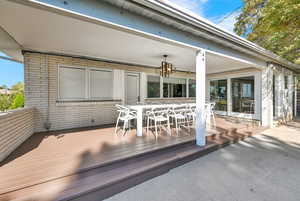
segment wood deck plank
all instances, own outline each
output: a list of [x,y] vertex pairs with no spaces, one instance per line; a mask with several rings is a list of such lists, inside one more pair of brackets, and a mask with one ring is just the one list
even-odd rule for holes
[[[56,185],[55,193],[57,189],[65,189],[64,185],[69,184],[69,180],[79,179],[74,174],[82,171],[118,160],[130,157],[142,153],[160,149],[180,143],[192,142],[195,138],[194,133],[188,134],[186,130],[182,130],[179,136],[175,135],[171,136],[162,133],[156,141],[153,134],[150,133],[142,137],[136,137],[134,129],[123,137],[121,135],[115,136],[113,126],[106,128],[95,128],[86,130],[82,129],[76,129],[65,131],[35,134],[24,143],[4,161],[0,165],[0,176],[1,180],[0,185],[0,196],[7,193],[14,191],[13,195],[18,195],[18,189],[26,188],[26,191],[31,192],[31,189],[39,188],[49,190],[51,183]],[[251,130],[247,124],[237,124],[234,122],[217,119],[218,126],[215,130],[216,133],[225,135],[214,139],[209,139],[218,144],[226,143],[238,137],[241,138],[247,136]],[[244,132],[236,132],[237,128]],[[232,131],[235,131],[234,135],[230,136]],[[59,183],[58,178],[62,179]],[[134,168],[134,165],[128,167]]]

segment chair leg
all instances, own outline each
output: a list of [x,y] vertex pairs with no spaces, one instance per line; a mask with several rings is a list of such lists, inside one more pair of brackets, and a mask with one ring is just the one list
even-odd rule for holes
[[216,128],[216,121],[214,113],[212,113],[213,124],[213,128]]
[[119,122],[119,117],[118,117],[115,129],[115,134],[117,135],[118,124]]
[[176,117],[175,119],[175,123],[177,136],[179,136],[178,129],[178,121]]
[[155,132],[156,140],[158,136],[157,127],[157,123],[158,122],[154,121],[155,125]]
[[159,129],[159,133],[161,133],[161,121],[158,122]]
[[123,131],[123,136],[125,136],[126,132],[126,127],[128,123],[127,119],[125,122],[124,120]]
[[185,120],[186,121],[188,129],[189,133],[190,131],[190,129],[189,120],[187,116]]
[[171,136],[172,134],[171,133],[170,122],[168,118],[167,122],[168,130],[169,135]]
[[128,131],[132,130],[131,129],[131,120],[128,120]]
[[150,120],[148,116],[147,121],[147,125],[146,132],[148,135],[149,126],[149,122]]

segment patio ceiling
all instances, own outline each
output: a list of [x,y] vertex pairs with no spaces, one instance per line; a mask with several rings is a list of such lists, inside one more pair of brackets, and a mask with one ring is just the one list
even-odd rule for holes
[[[0,25],[23,49],[44,52],[57,53],[78,56],[82,56],[120,62],[150,66],[155,67],[159,66],[162,59],[162,55],[169,54],[168,61],[174,64],[178,70],[195,72],[195,55],[196,49],[186,46],[169,42],[141,36],[141,34],[137,34],[124,31],[108,26],[103,26],[93,23],[84,21],[70,17],[31,7],[7,1],[0,1]],[[253,67],[253,65],[237,59],[226,57],[209,52],[207,55],[207,73],[215,73],[238,69]],[[17,59],[21,59],[22,55],[10,54]],[[2,47],[0,46],[0,52]]]

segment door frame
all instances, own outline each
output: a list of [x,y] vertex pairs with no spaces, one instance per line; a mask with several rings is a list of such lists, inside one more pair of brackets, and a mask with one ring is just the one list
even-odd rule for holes
[[127,71],[125,71],[125,78],[124,80],[125,84],[124,82],[125,94],[125,104],[127,104],[127,89],[128,91],[127,86],[127,76],[130,75],[137,76],[138,80],[137,84],[138,88],[138,102],[142,101],[140,99],[141,94],[140,92],[141,76],[139,72]]

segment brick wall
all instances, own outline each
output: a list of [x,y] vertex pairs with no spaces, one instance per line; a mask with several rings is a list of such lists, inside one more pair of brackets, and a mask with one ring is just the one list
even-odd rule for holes
[[[36,108],[34,118],[35,116],[35,132],[46,131],[45,126],[50,122],[50,130],[58,130],[71,128],[82,127],[115,123],[116,118],[117,116],[115,108],[115,104],[122,103],[123,99],[101,102],[58,102],[58,66],[61,65],[87,67],[112,69],[116,69],[126,71],[130,71],[159,74],[158,70],[151,68],[99,61],[82,58],[76,58],[72,57],[43,54],[39,53],[25,52],[24,55],[25,83],[25,105],[30,107],[34,106]],[[185,73],[179,72],[175,75],[184,76],[191,76]]]
[[12,110],[5,113],[0,113],[0,161],[1,161],[5,158],[22,143],[29,137],[33,134],[34,130],[34,109],[32,108],[22,108],[20,109]]

